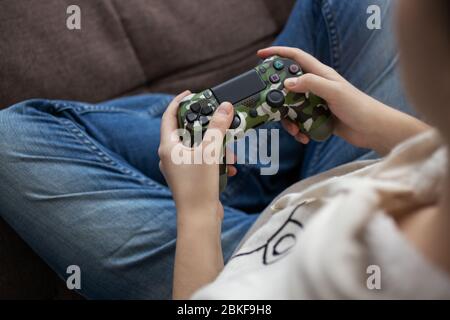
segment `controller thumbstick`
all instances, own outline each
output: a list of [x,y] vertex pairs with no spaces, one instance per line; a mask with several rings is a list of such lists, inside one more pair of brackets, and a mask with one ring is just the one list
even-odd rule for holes
[[270,91],[269,91],[266,97],[266,101],[270,107],[276,108],[280,108],[284,106],[285,101],[285,97],[282,91],[275,89]]
[[241,124],[241,117],[240,119],[239,115],[235,114],[232,122],[230,126],[231,129],[235,129],[239,128],[239,127]]

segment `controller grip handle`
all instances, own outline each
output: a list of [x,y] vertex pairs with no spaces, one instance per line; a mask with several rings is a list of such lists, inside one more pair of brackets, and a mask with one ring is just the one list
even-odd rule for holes
[[[308,97],[302,96],[299,97],[294,94],[289,93],[287,98],[292,102],[294,113],[295,111],[295,116],[290,119],[297,123],[302,133],[303,133],[315,141],[321,142],[326,140],[333,134],[335,126],[334,117],[325,100],[311,93],[310,92]],[[299,105],[295,106],[298,101],[303,102]]]
[[[308,136],[313,140],[318,142],[322,142],[325,141],[330,138],[334,131],[334,124],[333,117],[331,114],[321,125],[316,128],[313,129],[308,132],[306,130],[302,129],[302,132],[306,134]],[[301,128],[303,128],[304,123],[299,122],[298,125]]]

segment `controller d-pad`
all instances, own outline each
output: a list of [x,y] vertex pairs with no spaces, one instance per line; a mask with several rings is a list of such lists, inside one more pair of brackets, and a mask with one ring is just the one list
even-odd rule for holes
[[211,105],[210,104],[206,104],[208,105],[202,107],[201,112],[201,114],[207,116],[213,113],[214,110],[213,109]]
[[209,124],[210,121],[209,120],[207,116],[200,116],[199,121],[201,125],[201,126],[205,126]]
[[277,108],[279,108],[283,106],[285,102],[285,97],[282,91],[275,89],[270,91],[269,91],[268,95],[267,93],[266,101],[270,107]]
[[238,115],[234,115],[234,117],[230,127],[232,129],[237,129],[240,125],[241,124],[241,120],[239,116]]
[[194,123],[198,118],[198,114],[191,111],[188,111],[186,114],[186,118],[189,123]]
[[201,109],[201,106],[199,102],[196,102],[192,104],[191,103],[190,110],[195,113],[199,113]]

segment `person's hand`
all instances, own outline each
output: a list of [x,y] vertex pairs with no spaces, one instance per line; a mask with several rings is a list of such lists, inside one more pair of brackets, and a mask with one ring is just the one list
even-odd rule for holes
[[[222,149],[224,136],[233,119],[233,106],[229,103],[223,103],[214,114],[201,144],[192,148],[185,146],[175,132],[178,128],[177,119],[177,114],[180,101],[191,92],[187,91],[179,95],[171,102],[162,118],[161,131],[161,140],[159,149],[160,163],[160,168],[172,192],[177,208],[178,215],[188,214],[190,220],[200,215],[201,220],[211,216],[211,212],[218,213],[214,218],[223,218],[223,209],[219,200],[219,163],[222,159]],[[237,172],[235,167],[228,165],[229,175],[233,175]],[[179,155],[183,153],[183,159],[188,159],[184,163],[180,163]]]
[[[381,154],[386,154],[398,143],[428,128],[425,124],[414,118],[385,105],[362,92],[347,81],[332,68],[323,64],[314,57],[299,49],[286,47],[272,47],[258,51],[258,55],[263,59],[273,55],[278,55],[296,61],[302,68],[307,73],[297,78],[290,78],[285,81],[285,87],[290,91],[302,93],[311,92],[324,99],[337,119],[334,133],[348,142],[356,146],[375,150]],[[309,138],[300,132],[298,126],[289,120],[284,119],[283,127],[300,142],[305,144],[309,142]]]

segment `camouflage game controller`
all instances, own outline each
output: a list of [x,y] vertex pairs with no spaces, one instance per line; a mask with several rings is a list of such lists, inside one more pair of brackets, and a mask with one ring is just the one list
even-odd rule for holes
[[[289,78],[302,76],[303,72],[297,63],[289,59],[274,56],[265,60],[255,68],[243,74],[213,88],[196,94],[192,94],[183,99],[179,106],[178,117],[179,127],[188,130],[192,137],[197,132],[205,132],[213,114],[219,105],[224,102],[229,102],[233,104],[235,112],[234,118],[231,125],[231,129],[244,132],[250,128],[254,128],[270,121],[279,121],[284,118],[288,118],[297,123],[302,133],[317,141],[323,141],[329,138],[333,131],[333,116],[324,100],[312,94],[307,94],[288,92],[284,87],[284,81]],[[225,189],[227,181],[226,165],[220,165],[220,192]]]

